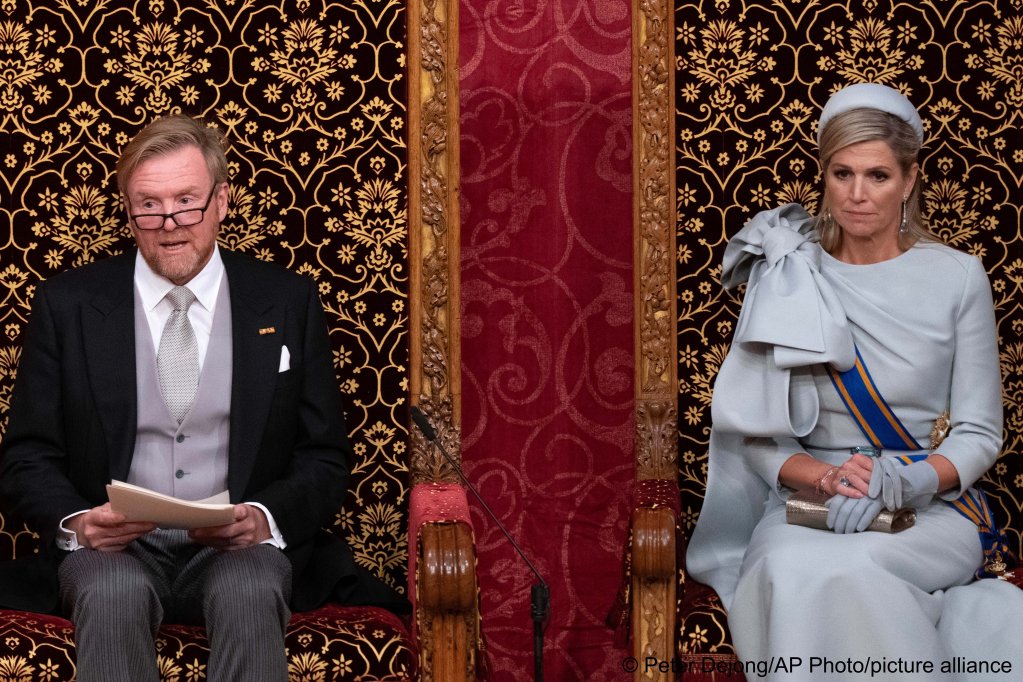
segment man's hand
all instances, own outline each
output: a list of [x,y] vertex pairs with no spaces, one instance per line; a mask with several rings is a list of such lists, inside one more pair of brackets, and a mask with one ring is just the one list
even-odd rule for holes
[[239,504],[234,506],[235,522],[228,524],[191,530],[188,537],[194,542],[222,550],[231,551],[259,544],[272,537],[266,516],[259,508],[246,504]]
[[66,520],[66,528],[76,533],[78,543],[83,547],[110,552],[121,551],[134,540],[155,529],[155,524],[148,522],[128,522],[123,514],[113,511],[108,503]]

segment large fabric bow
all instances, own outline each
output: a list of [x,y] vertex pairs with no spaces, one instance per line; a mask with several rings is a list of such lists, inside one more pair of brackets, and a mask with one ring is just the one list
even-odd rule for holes
[[729,242],[724,255],[722,282],[727,290],[748,282],[745,299],[729,354],[722,365],[715,384],[712,411],[714,428],[747,436],[805,436],[814,428],[819,414],[819,403],[809,366],[828,362],[842,372],[855,363],[855,350],[850,328],[839,299],[820,271],[823,250],[816,241],[812,219],[801,205],[793,203],[756,214]]

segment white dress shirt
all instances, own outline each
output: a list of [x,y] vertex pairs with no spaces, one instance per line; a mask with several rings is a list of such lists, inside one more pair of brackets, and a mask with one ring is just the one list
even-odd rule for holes
[[[200,272],[184,285],[197,299],[188,309],[188,317],[195,334],[199,368],[201,373],[211,333],[215,305],[224,275],[224,266],[217,246],[210,259]],[[164,327],[174,307],[165,297],[177,285],[154,272],[139,252],[136,257],[134,283],[145,311],[154,348],[154,353],[158,353]]]
[[[215,246],[209,261],[185,286],[195,295],[196,301],[188,308],[188,317],[195,333],[199,369],[200,373],[209,343],[217,298],[224,278],[224,267],[219,251],[219,246]],[[134,275],[134,284],[144,308],[154,348],[154,354],[158,354],[163,329],[173,309],[166,296],[176,285],[169,280],[153,271],[139,251],[136,256]],[[56,541],[59,548],[68,551],[81,549],[75,532],[65,528],[67,520],[89,510],[83,510],[62,519]],[[270,511],[261,503],[249,502],[248,504],[262,510],[267,519],[272,537],[263,542],[283,550],[287,545]]]

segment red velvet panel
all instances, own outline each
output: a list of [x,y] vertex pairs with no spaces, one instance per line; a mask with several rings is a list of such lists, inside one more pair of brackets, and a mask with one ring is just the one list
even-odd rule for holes
[[[546,679],[620,678],[622,653],[611,647],[612,634],[603,623],[618,585],[633,485],[633,391],[630,4],[620,0],[538,0],[502,3],[465,1],[461,2],[462,322],[463,456],[466,470],[550,584],[552,609],[545,654]],[[492,522],[473,505],[473,522],[478,545],[484,632],[488,638],[496,680],[527,680],[532,671],[530,588],[533,577]]]

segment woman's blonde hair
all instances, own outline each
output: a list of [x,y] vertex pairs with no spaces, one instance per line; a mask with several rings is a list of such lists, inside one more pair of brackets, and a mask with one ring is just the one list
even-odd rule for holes
[[[828,122],[820,135],[820,165],[825,178],[832,158],[839,150],[854,144],[871,141],[884,141],[891,150],[904,175],[908,174],[918,157],[921,145],[918,137],[910,125],[897,116],[876,109],[858,108],[838,114]],[[935,240],[928,230],[921,211],[921,182],[919,172],[905,204],[906,218],[906,231],[899,231],[899,247],[904,250],[920,240]],[[821,245],[828,253],[833,253],[840,245],[842,236],[840,228],[831,216],[830,199],[825,185],[825,189],[816,223]]]

